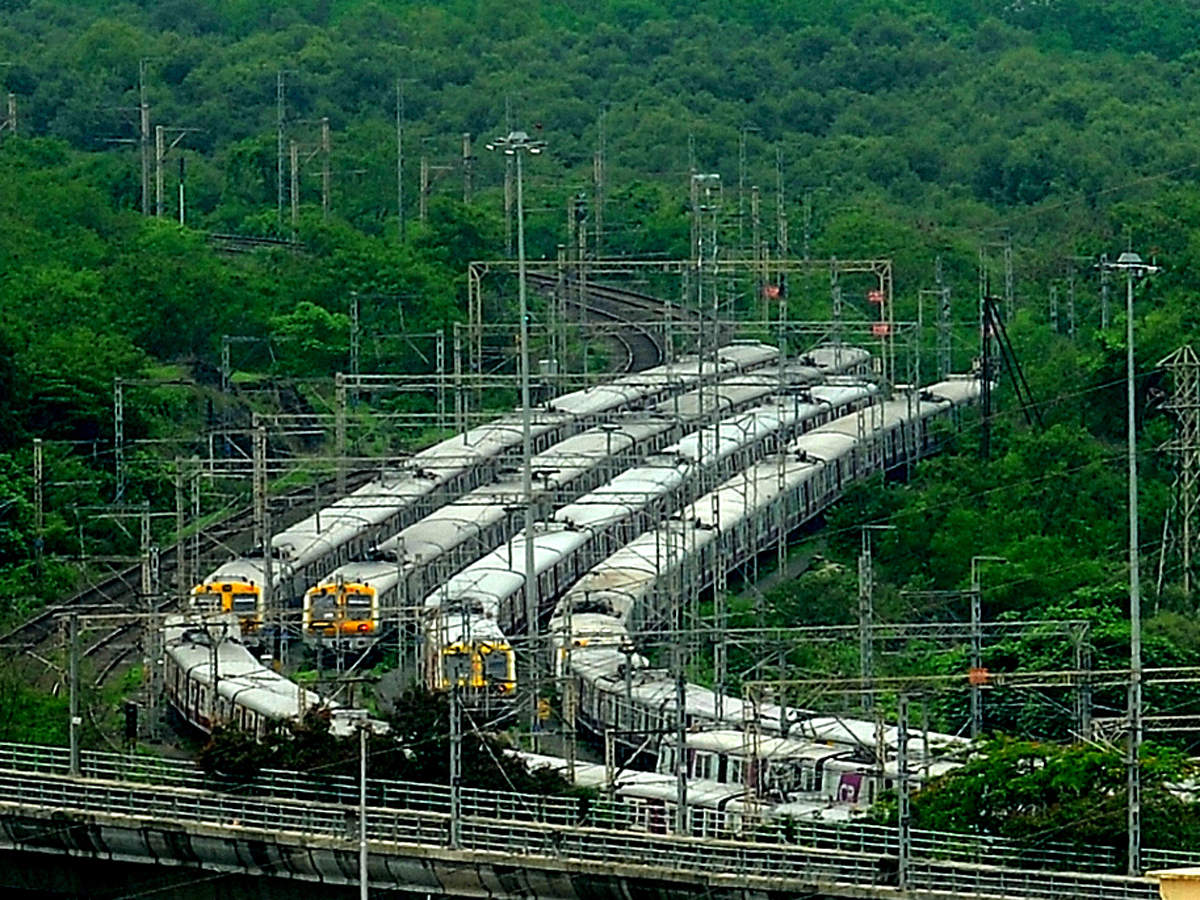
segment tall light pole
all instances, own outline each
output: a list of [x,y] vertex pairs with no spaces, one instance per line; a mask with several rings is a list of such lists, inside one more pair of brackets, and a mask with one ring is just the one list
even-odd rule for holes
[[1141,789],[1140,752],[1142,740],[1142,683],[1141,610],[1139,558],[1138,502],[1136,439],[1135,365],[1133,302],[1135,281],[1157,272],[1157,267],[1143,262],[1137,253],[1127,251],[1120,254],[1116,262],[1101,264],[1102,269],[1123,271],[1126,277],[1127,399],[1127,428],[1129,548],[1130,663],[1131,667],[1128,700],[1127,771],[1128,873],[1135,876],[1140,874],[1141,828]]
[[[486,145],[487,150],[500,150],[508,157],[516,157],[517,233],[520,350],[519,355],[521,394],[523,451],[522,480],[523,500],[525,508],[524,601],[526,624],[533,670],[536,674],[537,658],[537,592],[534,562],[534,510],[533,506],[531,460],[532,454],[529,361],[529,318],[527,302],[526,267],[523,219],[523,178],[522,158],[524,154],[539,155],[546,147],[545,141],[531,139],[525,131],[512,131],[505,137],[496,138]],[[533,720],[537,722],[538,708],[538,687],[535,673],[534,679]]]

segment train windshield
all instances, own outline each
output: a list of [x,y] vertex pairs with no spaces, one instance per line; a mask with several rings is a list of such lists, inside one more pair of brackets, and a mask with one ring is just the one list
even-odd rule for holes
[[216,592],[203,592],[194,594],[194,603],[197,608],[207,611],[220,611],[222,599],[221,594]]
[[445,653],[443,662],[446,681],[450,685],[457,684],[469,684],[472,673],[471,659],[469,654],[456,649]]
[[346,596],[346,615],[348,619],[355,620],[364,620],[370,618],[371,597],[367,594],[349,593]]
[[232,596],[232,609],[237,612],[252,612],[256,610],[257,604],[257,593],[234,593]]
[[332,594],[320,593],[312,596],[311,607],[314,613],[325,614],[332,614],[336,609],[336,597]]
[[507,655],[501,651],[494,651],[484,656],[485,679],[488,685],[494,687],[499,687],[507,685],[509,680]]

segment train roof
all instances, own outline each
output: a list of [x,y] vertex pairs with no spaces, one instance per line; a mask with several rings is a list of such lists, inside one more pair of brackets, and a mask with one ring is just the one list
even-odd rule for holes
[[644,506],[650,501],[665,496],[683,483],[688,470],[687,466],[673,461],[671,457],[663,456],[661,464],[650,464],[627,470],[601,486],[556,511],[552,516],[555,521],[579,528],[593,528],[602,527]]
[[[260,586],[265,582],[265,561],[260,557],[241,557],[223,563],[201,580],[197,586],[218,583],[242,582]],[[273,578],[276,584],[281,583],[286,566],[277,563],[273,569]]]
[[341,583],[352,584],[360,584],[374,588],[377,592],[389,590],[396,585],[399,579],[397,564],[393,562],[381,561],[364,561],[347,563],[337,568],[308,591],[309,595],[316,590]]
[[[432,607],[455,605],[478,605],[486,614],[497,615],[499,601],[521,590],[524,582],[525,536],[523,530],[507,544],[491,552],[453,576],[426,599],[426,605]],[[574,551],[589,539],[585,533],[556,526],[547,527],[543,525],[536,530],[533,541],[535,572],[539,574],[552,567],[565,555]]]
[[270,543],[279,556],[298,567],[319,559],[359,536],[366,529],[384,522],[399,509],[412,504],[435,490],[439,482],[430,478],[410,473],[398,478],[376,479],[273,536]]
[[[413,466],[436,477],[448,477],[482,460],[493,458],[510,449],[520,446],[523,440],[523,419],[520,411],[514,411],[437,443],[413,455],[412,460]],[[537,409],[531,411],[531,433],[536,436],[561,426],[566,420],[562,413]]]
[[418,555],[424,563],[438,557],[477,535],[484,529],[505,517],[506,509],[519,502],[519,494],[496,493],[491,486],[465,495],[456,502],[444,506],[378,545],[375,552],[381,556],[394,556],[402,546],[406,568],[415,565]]
[[213,663],[215,659],[217,689],[220,696],[272,719],[297,719],[303,709],[337,705],[285,678],[256,659],[240,641],[240,630],[235,615],[197,617],[188,616],[168,617],[164,625],[164,651],[187,673],[187,677],[211,688],[214,681]]
[[976,402],[980,399],[982,387],[980,379],[970,375],[954,376],[947,379],[927,386],[922,389],[922,394],[952,402],[956,405],[964,405]]
[[438,639],[441,646],[458,643],[487,643],[494,647],[509,647],[508,638],[495,620],[486,616],[475,614],[461,616],[450,614],[439,618],[437,623]]
[[[729,729],[712,729],[686,733],[686,744],[689,750],[713,752],[722,754],[780,761],[787,760],[803,760],[818,761],[850,752],[845,746],[835,747],[827,743],[801,740],[761,734],[757,737],[744,731]],[[674,736],[669,735],[667,741],[674,744]]]
[[810,349],[800,356],[800,360],[817,367],[824,371],[843,372],[860,368],[868,364],[871,358],[870,352],[862,348],[840,345],[821,345]]

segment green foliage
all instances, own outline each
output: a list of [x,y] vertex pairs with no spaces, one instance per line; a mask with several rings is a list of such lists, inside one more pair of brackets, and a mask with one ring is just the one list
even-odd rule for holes
[[[328,720],[315,712],[302,723],[273,729],[261,743],[238,728],[217,727],[198,758],[206,770],[224,777],[250,780],[266,767],[310,773],[315,780],[332,775],[358,776],[360,745],[357,737],[338,738],[330,734]],[[399,698],[388,735],[372,735],[369,740],[369,772],[372,779],[448,784],[450,751],[448,697],[414,690]],[[544,770],[532,771],[521,761],[505,753],[502,741],[471,728],[469,717],[464,715],[462,784],[467,787],[538,794],[563,794],[571,787],[559,777]]]
[[[1089,745],[1067,746],[999,738],[984,744],[964,766],[936,780],[913,797],[912,809],[914,827],[960,832],[968,822],[975,833],[1014,839],[1033,845],[1046,844],[1108,846],[1118,861],[1126,846],[1125,766],[1120,752]],[[1170,788],[1194,774],[1194,765],[1181,754],[1164,747],[1147,744],[1142,755],[1143,798],[1147,811],[1144,823],[1144,841],[1147,846],[1166,847],[1194,846],[1200,839],[1200,809],[1180,798]],[[884,815],[895,819],[894,808]]]

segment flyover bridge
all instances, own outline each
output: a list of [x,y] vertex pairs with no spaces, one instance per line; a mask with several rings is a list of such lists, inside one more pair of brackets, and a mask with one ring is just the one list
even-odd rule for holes
[[[1067,858],[1028,857],[1034,867],[983,864],[1006,857],[1004,845],[961,844],[962,837],[914,831],[910,858],[899,860],[894,831],[878,828],[840,829],[799,826],[785,843],[778,834],[744,841],[638,832],[632,809],[618,802],[577,800],[464,790],[460,807],[452,811],[448,787],[374,782],[366,815],[369,881],[372,889],[445,896],[569,900],[703,893],[720,898],[813,897],[876,898],[900,896],[930,900],[953,897],[1145,900],[1159,896],[1154,880],[1067,869]],[[358,785],[331,778],[318,786],[300,773],[271,772],[237,786],[237,794],[206,776],[194,764],[85,752],[78,775],[69,774],[69,754],[63,749],[0,744],[0,850],[67,856],[122,864],[141,863],[335,886],[359,883],[359,806],[347,801]]]

